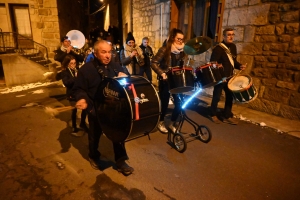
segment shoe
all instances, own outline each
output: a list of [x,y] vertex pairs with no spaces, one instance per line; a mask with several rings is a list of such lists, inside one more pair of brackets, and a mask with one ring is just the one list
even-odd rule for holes
[[175,133],[178,133],[178,129],[177,132],[176,131],[177,128],[172,124],[171,125],[170,123],[169,128],[172,132],[172,133],[176,134]]
[[168,131],[165,126],[164,121],[160,121],[157,127],[158,128],[160,132],[164,133],[168,133]]
[[87,131],[89,130],[86,124],[84,123],[80,123],[80,128],[82,128],[85,132],[89,132]]
[[93,169],[98,170],[102,169],[101,168],[101,162],[100,158],[96,159],[89,158],[89,161]]
[[234,118],[227,118],[229,119],[224,118],[223,121],[225,123],[232,124],[233,125],[237,125],[238,124],[238,120]]
[[212,122],[217,123],[215,124],[220,124],[222,122],[216,117],[218,116],[212,116],[211,118]]
[[127,176],[133,173],[134,169],[128,165],[125,161],[126,160],[121,160],[123,161],[120,161],[116,163],[117,169],[117,171],[122,173],[123,175]]
[[76,137],[80,137],[84,135],[84,132],[79,130],[78,128],[73,128],[71,135]]

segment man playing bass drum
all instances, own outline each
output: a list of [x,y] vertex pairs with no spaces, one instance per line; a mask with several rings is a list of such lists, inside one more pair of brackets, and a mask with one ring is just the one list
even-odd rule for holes
[[[85,109],[88,114],[89,128],[88,134],[89,148],[89,160],[93,168],[97,169],[101,169],[100,152],[98,151],[99,143],[100,138],[102,134],[102,130],[99,121],[97,117],[106,117],[104,116],[97,116],[96,109],[94,106],[96,98],[98,88],[100,84],[104,77],[112,78],[116,76],[127,76],[124,72],[122,67],[117,63],[111,61],[111,54],[112,48],[111,44],[104,40],[100,40],[102,41],[97,41],[94,45],[94,51],[95,59],[92,61],[85,64],[79,69],[76,81],[75,82],[73,90],[73,93],[77,101],[76,107],[80,109]],[[127,155],[124,142],[113,142],[113,147],[114,151],[117,170],[125,175],[129,175],[135,170],[128,165],[125,161],[129,159]]]
[[233,75],[233,68],[243,70],[246,68],[246,65],[243,65],[236,60],[237,55],[237,51],[236,46],[233,42],[234,35],[234,29],[228,28],[223,31],[223,40],[221,43],[214,47],[211,57],[210,61],[217,61],[217,63],[222,64],[224,69],[224,74],[225,78],[223,78],[223,82],[214,86],[212,102],[211,103],[211,120],[217,124],[221,123],[217,116],[217,106],[221,96],[223,89],[225,93],[225,103],[224,112],[222,118],[222,122],[234,125],[238,123],[237,119],[233,118],[232,108],[233,100],[232,94],[228,87],[228,82]]

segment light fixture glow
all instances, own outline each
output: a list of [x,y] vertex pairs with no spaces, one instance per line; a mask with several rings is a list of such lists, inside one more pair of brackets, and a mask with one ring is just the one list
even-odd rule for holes
[[202,91],[202,88],[199,89],[186,101],[185,102],[182,106],[182,109],[184,109],[191,100],[198,94]]

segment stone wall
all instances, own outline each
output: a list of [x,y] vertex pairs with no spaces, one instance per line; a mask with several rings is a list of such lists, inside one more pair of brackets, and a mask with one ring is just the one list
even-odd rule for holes
[[[170,15],[170,1],[162,2],[158,0],[151,0],[147,1],[143,0],[132,0],[133,28],[133,34],[135,38],[136,44],[141,45],[143,37],[148,37],[150,45],[155,54],[161,46],[164,40],[168,38]],[[131,9],[127,8],[124,13],[125,5],[129,6],[130,0],[122,1],[123,16],[127,16],[128,24],[130,24],[130,19],[128,19],[128,16],[130,16],[130,10]],[[153,71],[153,83],[157,85],[157,76]],[[126,40],[127,33],[123,33],[124,41]],[[127,23],[123,21],[123,27]]]
[[27,4],[29,9],[30,19],[31,23],[31,27],[34,41],[39,43],[48,47],[48,53],[51,59],[54,55],[53,52],[59,43],[60,42],[59,25],[58,19],[57,2],[56,0],[5,0],[0,3],[5,3],[6,15],[7,19],[6,19],[8,30],[4,30],[2,31],[12,32],[11,19],[9,9],[9,4]]
[[299,20],[300,0],[226,0],[223,21],[223,29],[229,27],[235,28],[235,41],[238,51],[238,60],[242,63],[247,63],[247,69],[245,72],[251,75],[254,83],[259,92],[258,98],[248,104],[250,108],[286,118],[300,120],[300,49]]

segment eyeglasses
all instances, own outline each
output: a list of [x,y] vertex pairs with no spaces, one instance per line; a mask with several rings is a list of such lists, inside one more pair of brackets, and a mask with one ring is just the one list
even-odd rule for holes
[[232,35],[232,37],[236,35],[234,34],[228,34],[227,37],[231,37]]
[[176,38],[177,41],[183,41],[185,39],[181,38]]

